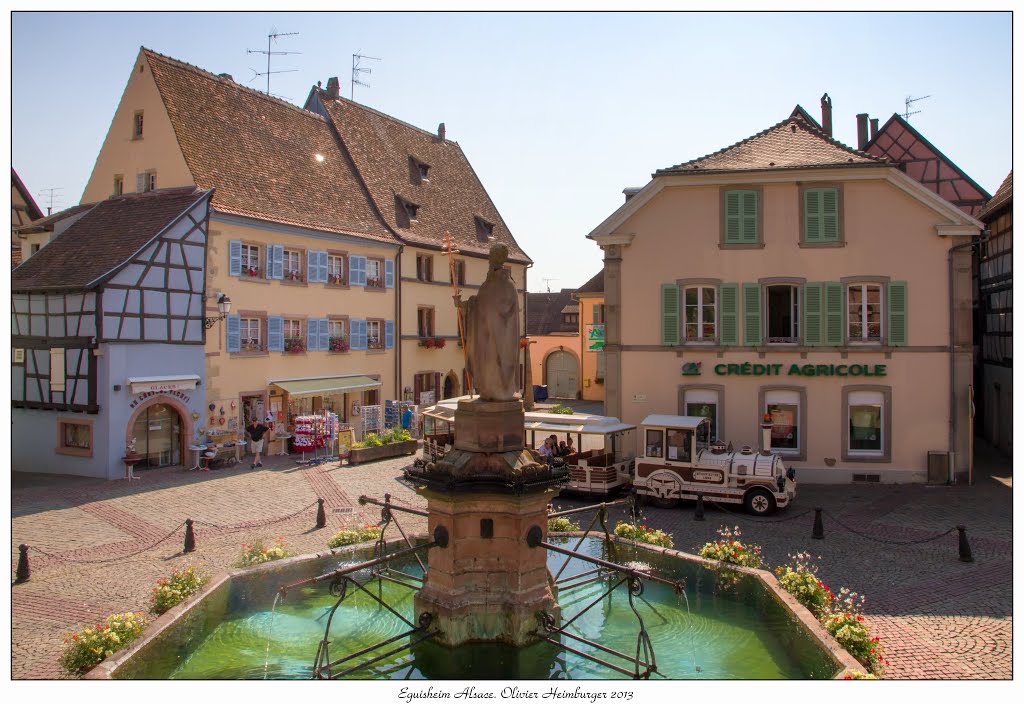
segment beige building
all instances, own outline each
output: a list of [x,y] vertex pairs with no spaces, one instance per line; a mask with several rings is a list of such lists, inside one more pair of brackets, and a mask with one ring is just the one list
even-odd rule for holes
[[[447,260],[441,256],[443,233],[450,231],[458,247],[458,275],[471,294],[486,275],[486,251],[494,240],[509,245],[513,278],[525,289],[525,268],[530,262],[510,234],[457,145],[440,134],[427,133],[337,96],[337,79],[330,81],[326,92],[314,87],[305,109],[240,85],[225,74],[217,75],[142,48],[135,63],[81,201],[90,202],[128,191],[140,192],[187,185],[214,190],[207,252],[206,313],[216,319],[221,296],[231,299],[231,312],[207,332],[205,398],[212,409],[206,423],[227,436],[253,414],[286,423],[291,416],[328,407],[359,428],[365,406],[380,406],[385,399],[413,398],[418,387],[459,394],[465,386]],[[428,327],[418,330],[417,311],[426,306],[436,310]],[[425,280],[416,274],[418,261],[432,258],[433,269]],[[445,340],[444,348],[418,346],[423,337]]]
[[553,399],[578,399],[580,390],[579,304],[573,297],[573,289],[563,289],[558,292],[527,293],[528,309],[526,331],[529,338],[532,381],[534,385],[547,387],[547,397]]
[[604,275],[603,269],[572,294],[579,303],[580,334],[581,398],[588,401],[605,401],[605,355],[604,351],[605,333]]
[[823,129],[799,105],[788,118],[753,136],[710,155],[656,172],[652,179],[589,235],[603,249],[606,340],[606,413],[636,423],[652,412],[711,416],[715,435],[736,445],[759,445],[758,423],[766,413],[774,420],[772,443],[803,480],[823,482],[878,481],[946,481],[948,459],[959,475],[969,472],[970,397],[972,354],[970,244],[982,224],[881,158],[851,149],[831,138],[831,115],[826,112]]

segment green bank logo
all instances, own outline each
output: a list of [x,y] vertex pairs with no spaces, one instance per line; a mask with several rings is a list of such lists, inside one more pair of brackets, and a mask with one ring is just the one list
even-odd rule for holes
[[701,373],[701,362],[687,362],[682,366],[681,373],[684,376],[699,376]]
[[603,324],[589,324],[587,327],[587,351],[594,351],[602,350],[605,343],[605,328]]

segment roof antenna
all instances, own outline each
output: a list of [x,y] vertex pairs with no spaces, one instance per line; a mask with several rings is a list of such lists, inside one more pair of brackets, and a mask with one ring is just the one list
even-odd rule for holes
[[910,115],[919,114],[921,110],[910,111],[911,104],[931,97],[930,95],[923,96],[915,98],[912,98],[908,95],[905,100],[905,111],[903,114],[903,119],[908,120]]
[[545,284],[546,285],[547,293],[551,293],[550,282],[560,280],[557,278],[542,278],[542,280]]
[[299,54],[302,52],[282,51],[275,51],[271,50],[271,46],[279,36],[289,36],[298,35],[298,32],[283,33],[277,32],[276,28],[272,28],[268,34],[268,50],[257,50],[247,49],[247,54],[259,53],[267,56],[267,72],[258,72],[250,68],[254,75],[250,82],[256,78],[263,75],[267,75],[267,88],[266,93],[270,96],[270,78],[271,74],[297,71],[296,69],[272,71],[270,67],[271,61],[271,56],[276,55]]
[[358,85],[366,87],[371,87],[369,84],[359,80],[360,73],[371,74],[373,70],[369,67],[361,67],[360,62],[362,59],[383,60],[379,58],[360,54],[358,52],[352,55],[352,69],[351,78],[350,99],[354,101],[354,85]]
[[55,199],[59,200],[60,195],[55,192],[63,190],[63,187],[52,187],[43,189],[37,194],[41,197],[45,196],[48,200],[47,211],[47,216],[51,215]]

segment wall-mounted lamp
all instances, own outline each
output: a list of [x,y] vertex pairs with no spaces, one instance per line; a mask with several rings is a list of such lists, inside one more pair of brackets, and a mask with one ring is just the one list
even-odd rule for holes
[[226,295],[222,293],[218,297],[217,301],[218,309],[220,314],[219,317],[208,318],[204,318],[204,324],[206,329],[211,329],[214,325],[227,317],[231,309],[231,299]]

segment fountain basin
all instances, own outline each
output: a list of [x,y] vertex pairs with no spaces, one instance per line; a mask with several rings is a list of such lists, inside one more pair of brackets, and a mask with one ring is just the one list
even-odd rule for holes
[[[765,571],[736,568],[737,582],[723,589],[714,563],[674,550],[636,546],[617,539],[618,561],[650,565],[663,577],[686,580],[685,600],[666,586],[650,583],[635,601],[649,633],[658,662],[658,676],[673,679],[828,679],[861,666],[829,637],[809,612],[779,587],[773,575]],[[265,665],[272,604],[279,585],[330,571],[343,561],[355,562],[371,558],[372,543],[230,571],[213,578],[201,592],[157,619],[132,647],[105,660],[86,676],[90,678],[143,679],[259,679],[310,678],[317,645],[324,634],[324,614],[336,602],[323,583],[294,590],[276,607],[266,672]],[[351,675],[359,678],[472,679],[620,678],[625,676],[544,642],[521,648],[492,643],[474,643],[451,650],[426,642]],[[405,631],[407,625],[358,592],[346,600],[333,619],[331,657],[353,652]],[[635,649],[638,623],[621,587],[578,618],[572,628],[583,637],[629,654]],[[565,623],[607,590],[607,581],[578,587],[560,589],[558,599]],[[415,591],[385,582],[380,591],[391,606],[412,621]],[[594,556],[602,555],[602,540],[589,537],[580,549]],[[593,566],[574,559],[561,575],[583,574]],[[556,575],[566,558],[550,552],[547,566]],[[551,540],[570,547],[576,543],[568,534],[552,535]],[[412,558],[400,567],[409,573],[421,573]],[[390,551],[405,546],[393,540]],[[376,580],[366,587],[378,593]]]

